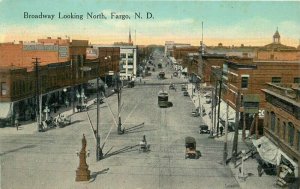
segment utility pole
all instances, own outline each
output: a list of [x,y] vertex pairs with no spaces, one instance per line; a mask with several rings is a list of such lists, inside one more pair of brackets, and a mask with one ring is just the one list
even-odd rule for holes
[[217,129],[216,126],[217,117],[216,113],[217,111],[216,107],[217,103],[217,96],[218,92],[217,94],[218,90],[218,83],[216,80],[215,85],[215,92],[213,97],[214,99],[213,103],[214,101],[214,128],[216,131],[216,136],[218,136],[218,132],[219,134],[218,130],[215,129]]
[[235,165],[236,163],[237,154],[238,146],[238,137],[239,121],[239,117],[240,111],[239,113],[240,105],[240,91],[238,91],[236,101],[236,108],[235,125],[235,130],[233,143],[232,154],[232,159],[234,163]]
[[118,125],[117,130],[119,135],[124,133],[124,130],[122,130],[121,116],[120,112],[121,100],[121,87],[119,85],[119,77],[117,77],[117,87],[118,103]]
[[75,56],[72,56],[71,59],[71,69],[72,73],[71,74],[72,86],[73,84],[72,89],[72,95],[71,99],[72,97],[72,101],[73,115],[75,112],[75,88],[74,90],[75,85],[74,78],[74,71],[75,69],[73,63],[73,57]]
[[38,132],[40,132],[40,121],[42,120],[39,120],[39,114],[40,110],[39,112],[40,107],[39,103],[40,99],[39,94],[40,94],[39,87],[40,89],[39,82],[39,62],[40,64],[39,59],[41,58],[37,58],[37,57],[35,58],[31,58],[36,61],[33,62],[35,69],[36,82],[35,99],[35,110],[36,114],[37,128]]
[[243,112],[243,123],[242,136],[242,140],[245,141],[246,135],[246,131],[245,133],[246,129],[246,114],[247,113]]
[[224,145],[223,160],[223,165],[226,166],[226,164],[228,153],[227,145],[228,135],[228,114],[229,106],[227,101],[226,106],[226,115],[225,130],[225,134]]
[[[199,103],[198,101],[199,106],[198,110],[200,115],[201,120],[202,118],[202,112],[201,101],[200,96],[201,98],[200,94],[201,95],[200,91],[201,93],[200,81],[198,84],[197,82],[198,90],[198,99]],[[199,87],[198,85],[199,83]]]
[[99,128],[99,121],[100,117],[99,112],[100,114],[100,110],[99,103],[100,105],[99,98],[99,76],[97,76],[97,121],[96,136],[96,143],[97,141],[96,148],[96,159],[98,162],[101,158],[102,159],[103,155],[102,148],[101,150],[100,143]]
[[219,92],[218,97],[219,95],[218,100],[218,113],[217,128],[217,137],[219,133],[219,124],[220,120],[219,122],[220,118],[220,109],[221,97],[222,83],[222,77],[221,80],[219,82]]
[[213,134],[214,130],[213,124],[214,114],[213,116],[214,104],[213,106],[214,102],[213,104],[214,98],[214,90],[212,87],[211,92],[211,128],[210,137],[213,138]]

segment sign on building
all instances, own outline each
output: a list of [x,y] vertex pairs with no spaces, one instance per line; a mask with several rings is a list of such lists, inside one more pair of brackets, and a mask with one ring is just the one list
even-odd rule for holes
[[243,97],[243,101],[244,113],[250,113],[254,114],[255,113],[259,113],[259,104],[260,98],[259,100],[259,95],[253,94],[247,94],[249,95],[244,95]]
[[69,47],[67,46],[59,46],[59,56],[60,58],[64,58],[69,57]]

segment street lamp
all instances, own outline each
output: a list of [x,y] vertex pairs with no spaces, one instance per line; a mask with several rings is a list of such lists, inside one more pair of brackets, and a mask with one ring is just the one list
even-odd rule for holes
[[101,150],[100,144],[99,127],[99,123],[100,117],[99,112],[100,114],[100,110],[99,103],[100,105],[99,94],[99,74],[97,77],[97,119],[96,136],[96,143],[97,141],[96,148],[96,159],[98,162],[101,158],[102,159],[103,155],[102,148]]
[[117,130],[118,134],[124,134],[124,129],[122,129],[121,116],[121,111],[120,113],[121,109],[120,107],[121,103],[121,90],[122,86],[119,85],[120,81],[120,76],[118,73],[115,78],[116,80],[116,85],[117,83],[115,91],[117,92],[118,98],[118,125]]

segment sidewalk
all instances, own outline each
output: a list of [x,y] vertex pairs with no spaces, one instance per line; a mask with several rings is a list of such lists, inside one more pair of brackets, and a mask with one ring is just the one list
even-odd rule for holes
[[[276,181],[276,176],[269,176],[264,173],[260,178],[257,170],[258,162],[250,157],[244,161],[244,171],[245,179],[241,178],[239,170],[241,169],[241,159],[237,163],[237,167],[234,166],[233,163],[230,163],[226,166],[229,166],[236,180],[239,184],[240,188],[245,189],[257,189],[264,188],[268,189],[275,188],[282,188],[274,184]],[[203,120],[210,128],[212,127],[211,120],[208,115],[211,110],[211,104],[206,104],[204,94],[200,92],[200,103],[205,109],[207,115],[203,116]],[[240,129],[239,133],[238,144],[238,151],[245,150],[246,152],[250,149],[247,144],[252,142],[248,139],[246,143],[242,141],[242,132]],[[191,98],[191,99],[195,106],[195,108],[199,107],[199,103],[198,92],[192,94],[192,86],[191,82],[188,86],[188,92]],[[228,157],[231,157],[231,153],[233,140],[234,136],[234,132],[229,132],[227,137],[228,145]],[[225,140],[225,136],[224,134],[218,137],[214,137],[213,139],[221,142]]]
[[[5,135],[10,134],[33,134],[38,132],[38,128],[37,123],[36,121],[20,121],[20,126],[18,127],[18,131],[16,127],[8,127],[0,128],[0,135],[3,134]],[[51,112],[50,116],[54,118],[60,114],[64,114],[67,117],[71,117],[78,112],[75,106],[75,113],[73,113],[73,109],[72,105],[68,107],[61,106],[56,112],[56,113]],[[93,94],[89,99],[87,103],[87,107],[88,107],[95,103],[94,102],[96,98],[96,94]],[[115,93],[113,89],[115,88],[111,87],[106,90],[106,97],[108,97],[114,94]]]

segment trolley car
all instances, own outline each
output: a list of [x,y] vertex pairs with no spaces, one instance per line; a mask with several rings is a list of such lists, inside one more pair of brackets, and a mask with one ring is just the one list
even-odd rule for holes
[[158,106],[161,107],[167,107],[169,106],[168,97],[168,93],[164,91],[160,91],[158,94]]

